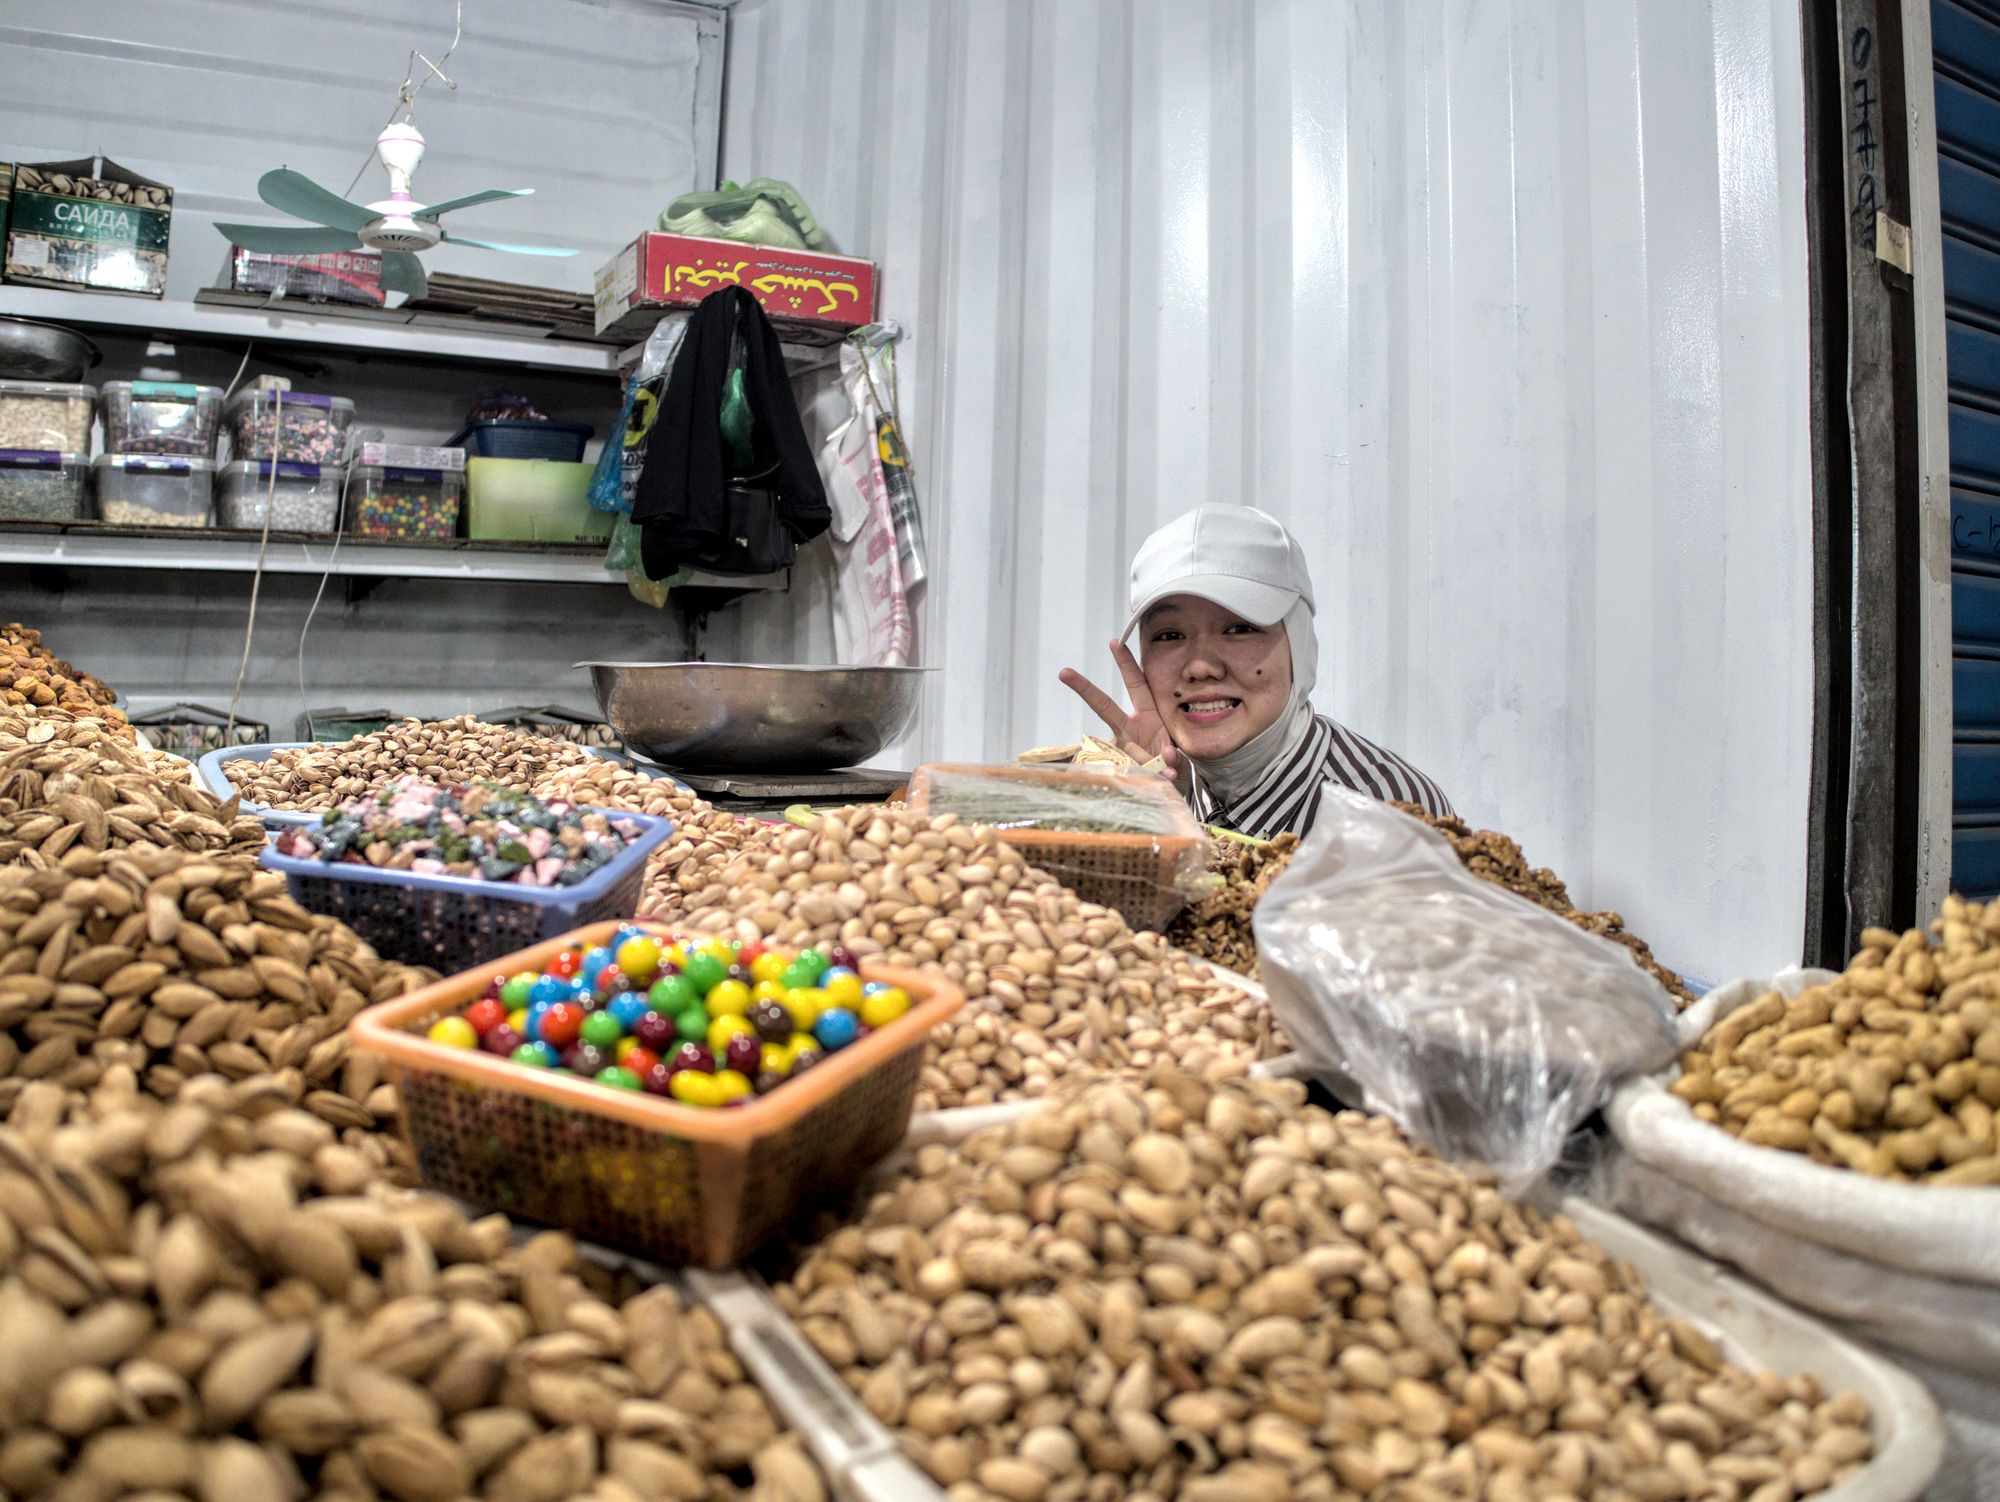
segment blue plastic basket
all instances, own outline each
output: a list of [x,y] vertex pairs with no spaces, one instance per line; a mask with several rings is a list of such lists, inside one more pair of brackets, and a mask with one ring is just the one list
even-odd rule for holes
[[487,419],[470,423],[450,440],[449,447],[464,449],[468,457],[549,460],[559,462],[580,462],[594,429],[591,424],[515,419]]
[[590,923],[635,916],[648,856],[674,831],[672,820],[602,809],[584,809],[639,826],[639,834],[605,867],[573,886],[540,887],[283,856],[267,843],[261,858],[264,866],[285,875],[292,898],[311,912],[332,916],[351,927],[386,959],[431,967],[448,975],[488,963],[533,944]]
[[[318,742],[285,742],[219,748],[203,755],[196,764],[201,781],[220,800],[225,801],[239,795],[223,770],[224,763],[231,761],[265,761],[278,751],[300,749]],[[323,816],[322,812],[275,809],[244,798],[239,805],[241,813],[261,820],[267,827],[278,828],[317,825]],[[577,749],[592,757],[614,760],[623,759],[605,749],[578,745]]]

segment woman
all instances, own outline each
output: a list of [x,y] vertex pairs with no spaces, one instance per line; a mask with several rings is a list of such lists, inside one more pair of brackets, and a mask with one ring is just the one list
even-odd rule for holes
[[[1375,797],[1414,803],[1436,816],[1450,815],[1452,807],[1436,785],[1402,758],[1313,711],[1309,698],[1317,670],[1312,588],[1301,547],[1273,517],[1252,507],[1215,505],[1198,507],[1157,531],[1142,545],[1132,567],[1130,620],[1111,650],[1133,705],[1129,712],[1073,668],[1060,676],[1108,726],[1121,748],[1142,761],[1160,757],[1202,821],[1261,838],[1310,830],[1327,780]],[[1124,641],[1137,628],[1140,646],[1137,659]]]

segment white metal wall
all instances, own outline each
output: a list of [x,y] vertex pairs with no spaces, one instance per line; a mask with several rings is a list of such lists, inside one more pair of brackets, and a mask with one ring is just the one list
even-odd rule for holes
[[[843,246],[881,262],[886,312],[906,323],[903,400],[934,552],[925,659],[946,669],[926,707],[921,754],[997,757],[1086,727],[1055,672],[1067,664],[1105,671],[1131,550],[1152,526],[1202,499],[1255,502],[1283,516],[1309,548],[1322,603],[1320,705],[1430,770],[1471,820],[1512,831],[1592,904],[1620,908],[1669,960],[1712,980],[1795,960],[1802,934],[1811,682],[1802,82],[1796,0],[751,0],[732,11],[723,170],[793,179]],[[798,594],[717,616],[710,654],[822,660],[831,650],[822,610]]]

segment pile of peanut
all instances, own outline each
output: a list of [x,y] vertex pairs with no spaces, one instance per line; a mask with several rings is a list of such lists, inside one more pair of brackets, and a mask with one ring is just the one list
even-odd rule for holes
[[435,978],[431,972],[383,961],[344,924],[308,913],[289,898],[284,879],[237,855],[200,856],[137,844],[124,851],[71,850],[50,870],[0,869],[0,1116],[32,1080],[86,1090],[113,1066],[132,1070],[151,1094],[171,1100],[190,1078],[211,1073],[269,1083],[382,1163],[402,1163],[407,1149],[390,1133],[397,1102],[374,1055],[350,1054],[346,1025],[365,1005],[400,996]]
[[110,1071],[81,1112],[60,1123],[32,1097],[0,1133],[0,1489],[13,1498],[199,1497],[204,1502],[287,1502],[291,1499],[530,1502],[718,1502],[751,1494],[762,1502],[826,1502],[823,1480],[728,1352],[717,1323],[664,1287],[639,1292],[630,1279],[579,1259],[568,1237],[547,1231],[519,1245],[504,1216],[469,1220],[451,1200],[391,1187],[319,1117],[284,1104],[261,1080],[189,1079],[172,1106],[152,1099],[124,1068]]
[[955,1502],[1353,1502],[1526,1502],[1530,1499],[1791,1501],[1854,1476],[1872,1453],[1868,1408],[1857,1395],[1826,1396],[1814,1380],[1733,1367],[1699,1331],[1650,1305],[1636,1272],[1580,1236],[1571,1222],[1523,1208],[1406,1142],[1388,1121],[1308,1107],[1294,1082],[1203,1081],[1165,1071],[1145,1083],[1097,1082],[955,1147],[928,1146],[848,1224],[809,1248],[778,1296],[824,1357]]
[[130,740],[131,732],[122,713],[112,707],[115,695],[102,680],[69,664],[44,648],[40,632],[15,622],[0,626],[0,706],[21,706],[35,710],[52,708],[102,718]]
[[1788,999],[1774,990],[1720,1018],[1683,1057],[1671,1091],[1692,1106],[1695,1115],[1753,1144],[1786,1150],[1875,1176],[1945,1186],[2000,1185],[2000,1141],[1995,1132],[2000,1106],[2000,903],[1976,904],[1951,896],[1929,931],[1866,929],[1861,950],[1837,979]]
[[202,853],[227,852],[254,858],[265,842],[262,824],[221,805],[204,787],[159,776],[152,754],[108,736],[88,721],[39,721],[15,735],[0,715],[0,867],[19,864],[42,869],[57,864],[71,849],[99,852],[143,844]]
[[938,1036],[922,1077],[917,1109],[953,1108],[1042,1095],[1067,1073],[1140,1071],[1162,1062],[1204,1073],[1216,1068],[1238,1071],[1287,1049],[1264,1003],[1178,952],[1156,933],[1134,932],[1116,912],[1083,901],[985,828],[889,807],[825,812],[810,829],[764,826],[736,846],[702,831],[693,852],[677,865],[657,868],[647,894],[648,911],[697,931],[771,940],[785,946],[842,944],[855,953],[905,965],[935,966],[965,991],[971,1005]]
[[583,749],[568,742],[463,717],[445,721],[405,720],[343,743],[318,743],[274,753],[268,760],[237,759],[223,762],[224,774],[244,798],[263,807],[321,813],[409,776],[446,784],[485,780],[527,792],[554,769],[578,765],[591,759]]

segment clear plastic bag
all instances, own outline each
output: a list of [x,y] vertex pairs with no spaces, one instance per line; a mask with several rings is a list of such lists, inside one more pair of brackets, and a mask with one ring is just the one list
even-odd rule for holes
[[920,768],[911,781],[910,802],[920,812],[957,814],[964,822],[993,826],[1030,861],[1090,901],[1118,910],[1135,928],[1159,929],[1204,888],[1212,843],[1172,784],[1161,778],[1116,776],[1101,772],[1004,766],[934,765]]
[[1661,1067],[1676,1053],[1672,1000],[1623,950],[1468,872],[1445,841],[1415,819],[1371,798],[1329,786],[1313,830],[1255,910],[1254,929],[1271,1006],[1312,1074],[1344,1096],[1390,1116],[1445,1157],[1487,1163],[1511,1193],[1527,1188],[1558,1160],[1566,1138],[1621,1079]]

